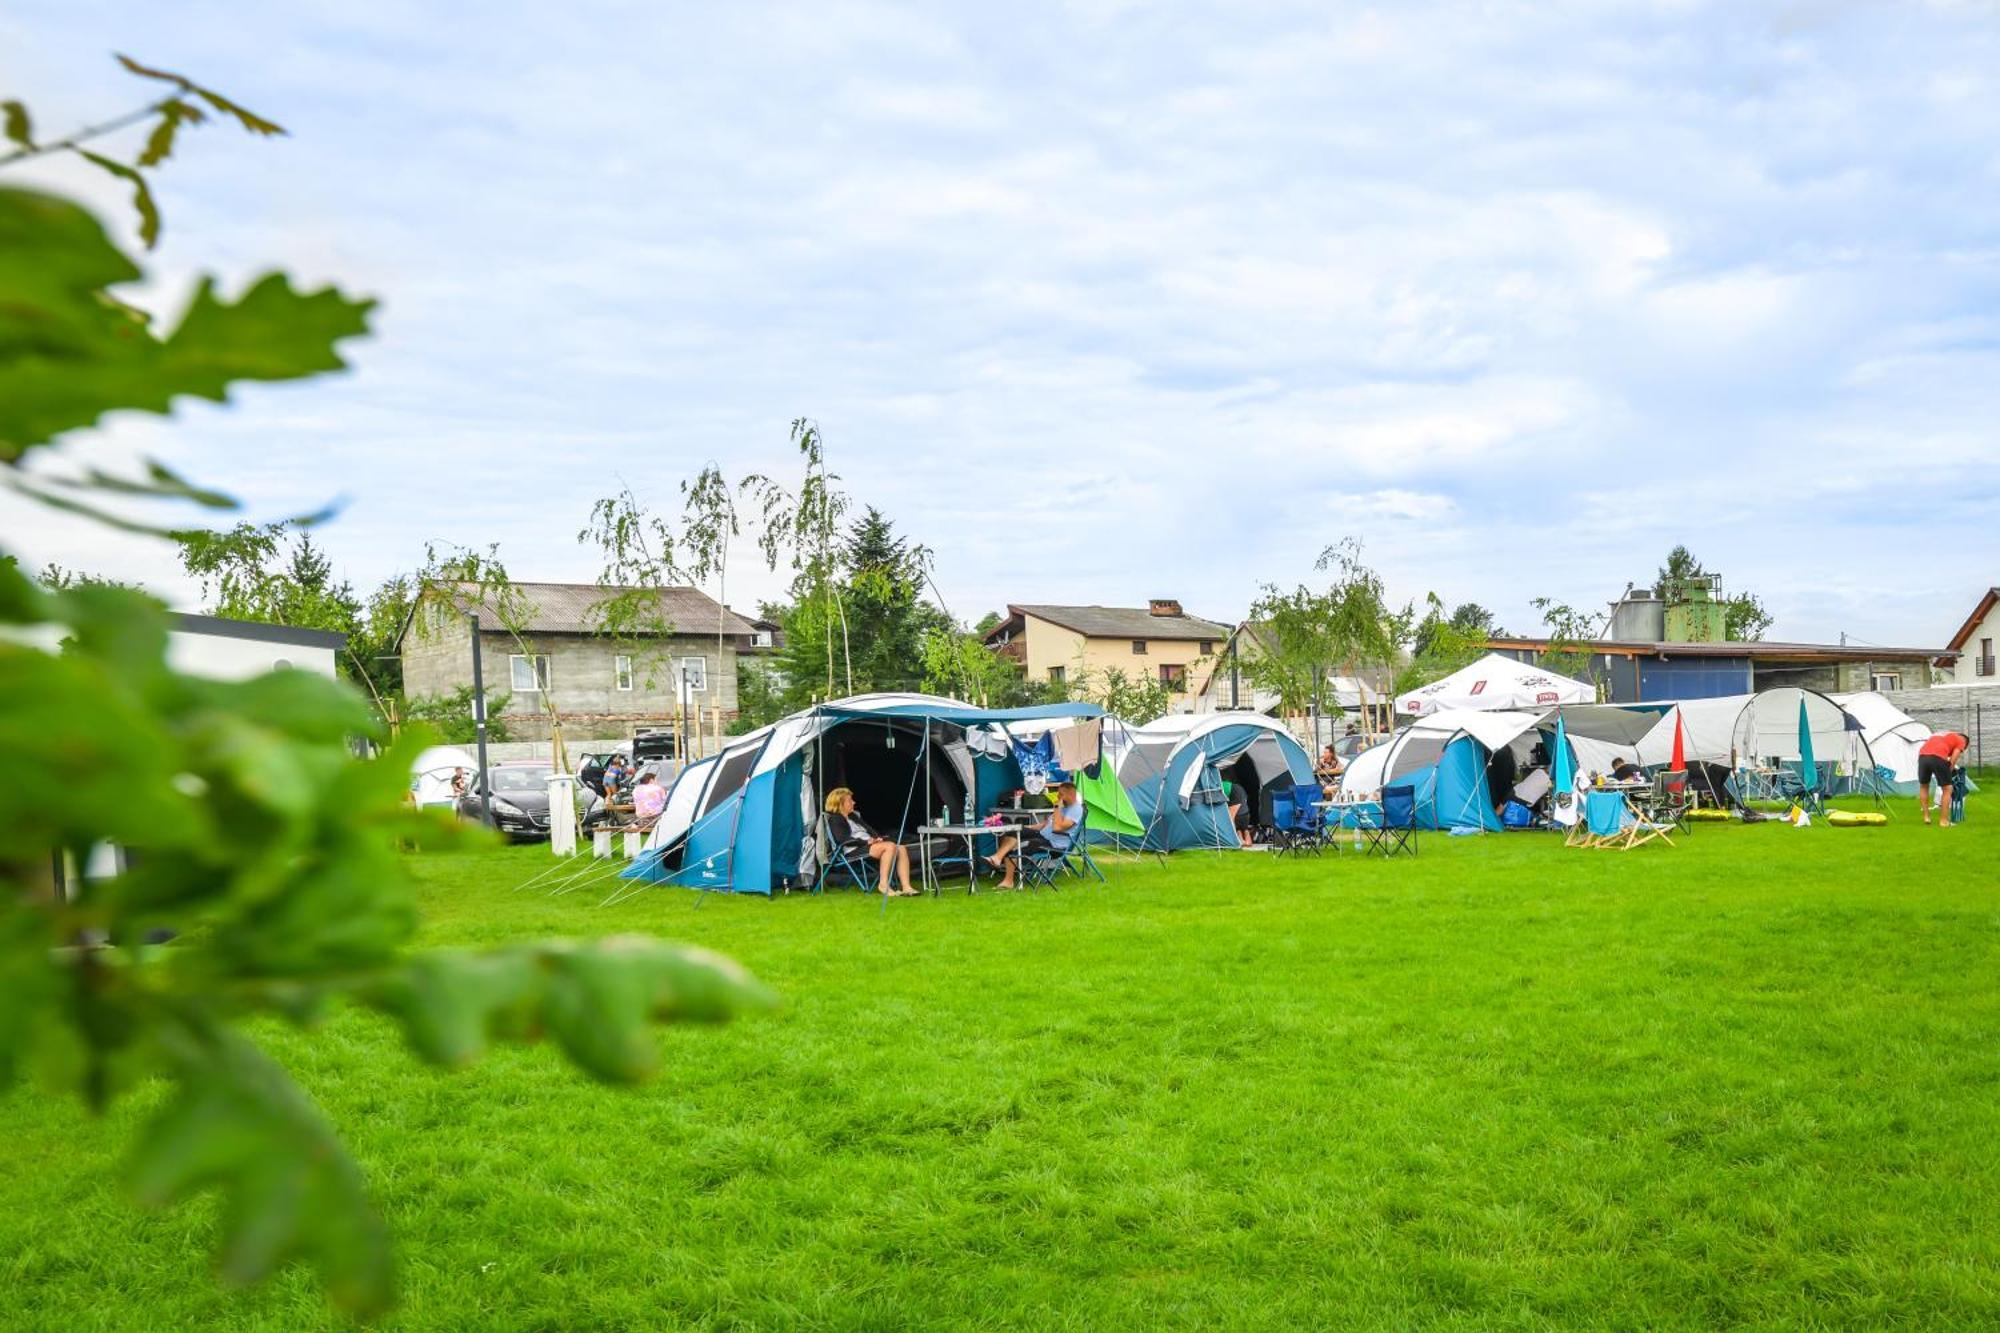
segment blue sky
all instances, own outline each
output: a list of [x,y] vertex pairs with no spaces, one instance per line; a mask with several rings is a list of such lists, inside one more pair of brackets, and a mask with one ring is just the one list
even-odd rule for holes
[[[345,378],[244,391],[231,409],[191,405],[170,423],[123,419],[74,450],[163,456],[276,516],[346,497],[324,543],[357,585],[415,566],[427,540],[499,544],[516,577],[589,580],[597,563],[574,539],[592,500],[623,482],[664,507],[700,465],[789,472],[787,422],[814,416],[850,489],[937,552],[941,590],[962,617],[1011,601],[1136,603],[1163,594],[1221,620],[1241,615],[1262,583],[1307,580],[1324,545],[1357,536],[1397,597],[1479,601],[1525,631],[1536,594],[1601,605],[1681,541],[1777,613],[1773,637],[1941,644],[2000,571],[2000,17],[1992,3],[1292,4],[1144,7],[1108,1],[1012,6],[292,3],[15,2],[0,18],[0,76],[51,127],[95,119],[144,95],[108,58],[113,48],[208,81],[291,128],[292,138],[264,143],[212,126],[160,178],[168,228],[150,298],[171,306],[197,270],[246,275],[271,265],[382,298],[379,330]],[[158,552],[6,505],[0,523],[24,554],[144,578],[188,605]],[[775,589],[745,544],[732,603]],[[87,192],[117,218],[117,195],[63,168],[33,178]]]

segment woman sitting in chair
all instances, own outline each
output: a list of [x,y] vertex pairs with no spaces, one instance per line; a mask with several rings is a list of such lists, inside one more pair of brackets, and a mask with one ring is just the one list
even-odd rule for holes
[[1014,889],[1022,852],[1066,852],[1071,845],[1074,835],[1084,816],[1083,807],[1075,783],[1063,782],[1057,787],[1058,803],[1047,820],[1022,832],[1018,837],[1011,836],[1000,839],[994,856],[986,858],[989,864],[1003,872],[1002,880],[994,887],[1001,890]]
[[[879,879],[877,891],[886,896],[911,896],[917,893],[910,883],[910,861],[908,849],[894,841],[877,835],[865,825],[856,812],[855,800],[851,789],[840,787],[828,793],[825,803],[829,836],[844,855],[852,860],[869,859],[879,862]],[[891,890],[892,868],[900,880],[901,890]]]

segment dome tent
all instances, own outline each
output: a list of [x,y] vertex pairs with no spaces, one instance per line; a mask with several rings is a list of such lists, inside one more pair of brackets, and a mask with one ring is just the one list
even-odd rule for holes
[[[1107,727],[1107,758],[1116,759],[1118,776],[1145,831],[1138,844],[1146,850],[1233,849],[1240,847],[1226,804],[1225,780],[1238,783],[1247,807],[1254,812],[1265,785],[1314,782],[1312,760],[1298,740],[1277,721],[1252,711],[1197,715],[1172,715],[1138,727]],[[1093,842],[1123,843],[1114,835],[1092,830]]]
[[1878,691],[1863,691],[1830,696],[1848,715],[1860,724],[1863,739],[1870,751],[1883,784],[1894,795],[1915,796],[1918,790],[1917,773],[1918,749],[1933,735],[1933,729],[1899,709]]
[[1494,807],[1512,793],[1494,787],[1526,769],[1536,745],[1552,746],[1557,718],[1562,719],[1574,773],[1608,772],[1617,758],[1639,754],[1641,740],[1670,725],[1670,705],[1621,705],[1585,703],[1544,710],[1443,710],[1406,725],[1384,742],[1356,756],[1343,775],[1343,789],[1372,795],[1389,785],[1410,785],[1414,790],[1418,827],[1437,830],[1460,828],[1500,831],[1501,824]]
[[1406,785],[1413,789],[1418,827],[1435,830],[1465,828],[1498,831],[1501,827],[1488,786],[1487,769],[1496,751],[1532,748],[1541,714],[1511,710],[1489,711],[1454,710],[1435,713],[1399,729],[1389,739],[1355,756],[1342,776],[1343,790],[1375,796],[1386,787]]
[[969,793],[976,812],[991,810],[1000,794],[1021,785],[1021,772],[1008,741],[1008,723],[1099,717],[1103,710],[1088,704],[1043,705],[1027,709],[988,709],[935,695],[874,693],[814,706],[732,741],[718,754],[689,765],[677,778],[641,857],[622,873],[625,878],[707,889],[769,895],[782,884],[818,873],[817,822],[825,792],[842,785],[853,789],[864,817],[884,836],[908,837],[942,811],[957,820]]

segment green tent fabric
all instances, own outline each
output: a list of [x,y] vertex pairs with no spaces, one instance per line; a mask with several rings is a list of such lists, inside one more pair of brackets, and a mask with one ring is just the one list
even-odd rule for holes
[[1097,765],[1098,776],[1092,777],[1088,768],[1075,774],[1076,785],[1087,810],[1090,831],[1129,837],[1143,837],[1145,830],[1128,795],[1107,759]]

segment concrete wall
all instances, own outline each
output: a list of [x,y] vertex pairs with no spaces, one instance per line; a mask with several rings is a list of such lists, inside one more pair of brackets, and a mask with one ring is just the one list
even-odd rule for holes
[[1943,687],[1883,692],[1886,698],[1899,709],[1935,730],[1953,730],[1965,735],[1970,742],[1967,764],[1976,767],[2000,767],[2000,687],[1989,685],[1984,687]]
[[1146,639],[1147,651],[1143,654],[1133,653],[1131,639],[1091,638],[1030,614],[1023,616],[1024,668],[1026,679],[1036,682],[1048,680],[1051,667],[1060,667],[1071,681],[1084,671],[1099,674],[1115,668],[1128,676],[1157,681],[1161,664],[1184,666],[1186,687],[1172,695],[1173,705],[1190,704],[1207,680],[1214,658],[1226,644],[1227,631],[1219,630],[1208,659],[1203,658],[1198,640]]
[[[505,708],[493,712],[520,741],[548,739],[546,704],[537,691],[515,689],[512,660],[523,650],[548,657],[549,700],[562,720],[566,743],[598,739],[623,740],[639,727],[666,727],[678,713],[677,668],[681,659],[701,659],[706,688],[688,696],[707,718],[710,709],[719,706],[725,724],[737,711],[737,656],[734,641],[725,641],[719,658],[715,638],[689,634],[638,647],[591,635],[524,635],[519,642],[510,634],[481,629],[482,663],[489,700],[507,694]],[[410,633],[404,640],[403,659],[405,694],[412,698],[448,695],[472,684],[470,630],[463,617],[446,615],[434,623],[427,634]],[[616,657],[631,656],[631,689],[619,690]]]

